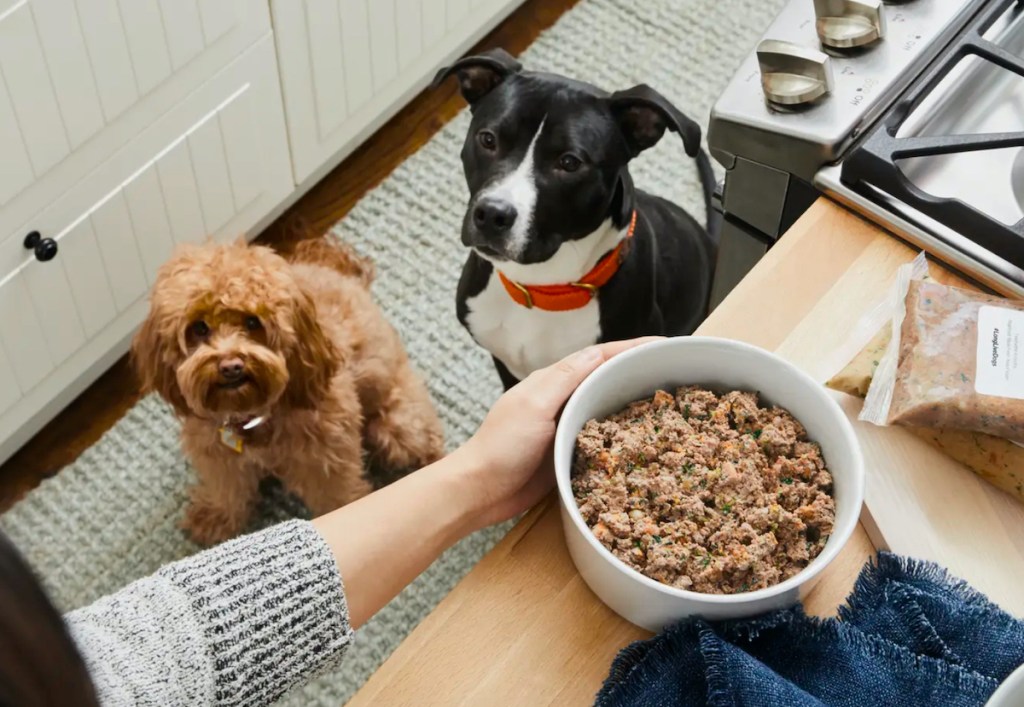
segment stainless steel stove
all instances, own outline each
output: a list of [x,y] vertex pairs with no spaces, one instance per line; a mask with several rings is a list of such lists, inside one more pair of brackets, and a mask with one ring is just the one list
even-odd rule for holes
[[1024,3],[1020,0],[792,0],[781,12],[725,90],[712,111],[709,139],[712,154],[728,170],[716,198],[724,219],[712,301],[714,307],[822,192],[990,287],[1024,296]]

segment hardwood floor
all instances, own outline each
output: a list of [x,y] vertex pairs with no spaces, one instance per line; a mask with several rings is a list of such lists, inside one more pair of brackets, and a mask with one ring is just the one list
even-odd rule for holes
[[[425,90],[259,236],[258,242],[282,248],[295,238],[300,223],[311,234],[323,233],[347,213],[364,194],[379,183],[399,164],[418,149],[464,106],[452,80],[436,91]],[[128,360],[124,356],[0,468],[0,511],[6,509],[45,478],[55,474],[93,444],[139,399],[140,393]],[[517,55],[578,0],[528,0],[470,51],[501,47]]]

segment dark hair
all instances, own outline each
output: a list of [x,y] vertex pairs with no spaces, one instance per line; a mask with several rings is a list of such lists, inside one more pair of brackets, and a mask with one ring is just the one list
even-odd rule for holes
[[67,630],[60,614],[49,600],[33,573],[11,542],[0,532],[0,704],[4,707],[99,707],[99,703],[85,664]]

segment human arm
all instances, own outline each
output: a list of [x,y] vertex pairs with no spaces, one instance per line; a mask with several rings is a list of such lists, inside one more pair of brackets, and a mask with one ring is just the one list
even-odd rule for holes
[[360,626],[459,538],[479,528],[516,516],[539,500],[554,484],[550,453],[559,409],[578,384],[605,359],[637,343],[627,342],[590,349],[533,375],[497,401],[476,435],[452,455],[358,501],[311,522],[292,521],[229,542],[173,564],[115,594],[64,617],[87,664],[102,705],[268,704],[292,687],[336,665],[351,640],[352,626]]
[[332,554],[310,522],[294,520],[236,539],[167,566],[119,591],[65,616],[65,622],[85,662],[102,706],[155,705],[166,707],[201,705],[260,705],[269,703],[294,686],[334,666],[352,637],[342,584]]

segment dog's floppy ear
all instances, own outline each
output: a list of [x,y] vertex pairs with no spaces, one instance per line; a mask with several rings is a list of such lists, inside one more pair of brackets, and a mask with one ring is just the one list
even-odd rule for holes
[[611,212],[615,214],[613,222],[619,228],[629,224],[635,204],[635,188],[629,171],[624,167],[619,173],[613,194]]
[[340,353],[323,331],[317,320],[315,303],[307,293],[300,291],[296,297],[292,323],[295,339],[294,347],[287,355],[289,379],[286,395],[290,403],[296,407],[305,408],[313,407],[328,393],[330,384],[340,365]]
[[700,126],[685,115],[663,96],[647,85],[639,85],[631,88],[613,93],[608,99],[612,113],[620,128],[633,157],[657,143],[661,138],[667,128],[679,134],[683,140],[685,151],[689,156],[695,157],[700,150],[701,132]]
[[174,342],[167,342],[165,333],[161,332],[158,323],[163,320],[152,309],[133,339],[131,350],[131,361],[139,380],[143,393],[156,392],[175,409],[179,415],[187,415],[190,410],[177,382],[177,368],[174,364],[174,357],[167,348]]
[[436,74],[431,87],[436,88],[446,79],[453,74],[457,75],[461,93],[471,106],[481,99],[508,77],[521,71],[523,66],[504,49],[496,48],[479,55],[462,58],[450,66],[442,69]]

